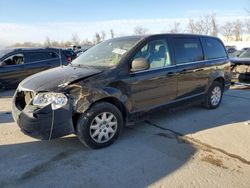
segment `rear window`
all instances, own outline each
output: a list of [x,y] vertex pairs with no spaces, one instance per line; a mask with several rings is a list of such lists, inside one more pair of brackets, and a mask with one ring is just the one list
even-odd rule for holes
[[181,64],[191,62],[199,61],[203,60],[203,52],[201,46],[200,40],[197,38],[174,38],[174,43],[176,62],[177,64]]
[[205,38],[204,41],[204,49],[206,53],[208,59],[212,59],[221,58],[227,57],[227,54],[225,49],[223,45],[219,40],[211,38]]

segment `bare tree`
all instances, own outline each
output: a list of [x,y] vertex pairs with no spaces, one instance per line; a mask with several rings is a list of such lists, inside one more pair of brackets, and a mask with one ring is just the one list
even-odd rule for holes
[[238,19],[234,22],[233,23],[233,32],[235,39],[235,41],[242,41],[243,26],[242,22]]
[[42,44],[40,43],[26,42],[22,42],[24,43],[16,43],[8,47],[42,47]]
[[220,27],[220,32],[224,37],[226,41],[229,41],[233,39],[234,31],[233,27],[233,23],[231,22],[226,22],[225,24]]
[[81,45],[93,45],[93,43],[87,39],[86,39],[82,41]]
[[101,34],[101,40],[104,41],[106,37],[106,35],[105,31],[102,31]]
[[44,46],[49,47],[51,46],[51,41],[49,37],[47,35],[44,43]]
[[211,33],[209,33],[213,36],[218,36],[219,30],[218,32],[219,28],[218,30],[219,26],[217,22],[215,13],[213,13],[209,16],[211,16],[211,21],[210,19],[211,23]]
[[148,29],[141,26],[136,26],[134,29],[134,34],[137,35],[145,35],[148,31]]
[[95,33],[94,43],[97,44],[101,42],[101,37],[99,33]]
[[188,24],[187,28],[188,32],[193,33],[194,34],[198,32],[196,28],[196,24],[194,20],[190,18]]
[[74,33],[76,34],[72,34],[72,39],[71,40],[74,45],[79,45],[80,41],[80,39],[78,35],[79,34]]
[[174,22],[174,24],[169,26],[169,32],[172,33],[178,33],[182,32],[180,25],[182,25],[178,22]]
[[114,30],[112,29],[110,29],[110,37],[113,38],[114,38]]
[[213,13],[209,14],[208,14],[200,16],[200,18],[196,20],[190,18],[189,21],[187,28],[190,33],[199,34],[210,35],[217,36],[218,34],[218,25],[216,21],[216,15]]
[[245,21],[245,27],[247,34],[250,34],[250,20],[248,19],[246,20]]
[[64,47],[68,48],[71,47],[72,43],[71,41],[66,41],[63,43]]
[[61,47],[60,43],[57,41],[52,41],[51,43],[51,47]]

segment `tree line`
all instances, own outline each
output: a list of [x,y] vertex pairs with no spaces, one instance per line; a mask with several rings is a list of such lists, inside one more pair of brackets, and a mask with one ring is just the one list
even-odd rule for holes
[[[237,19],[232,21],[227,21],[223,24],[219,24],[216,18],[216,14],[211,13],[209,14],[205,14],[196,19],[190,18],[186,24],[182,24],[179,22],[175,22],[169,25],[167,30],[163,31],[165,33],[184,33],[199,34],[215,36],[223,36],[223,40],[228,42],[229,41],[243,41],[243,34],[250,34],[250,20],[241,20]],[[81,40],[77,33],[72,34],[71,40],[64,41],[60,42],[52,40],[47,36],[42,44],[40,43],[27,42],[14,44],[12,47],[24,47],[22,46],[29,47],[39,46],[48,47],[54,47],[69,48],[74,45],[84,46],[85,45],[94,45],[99,43],[103,41],[108,38],[114,38],[116,35],[113,29],[111,29],[107,32],[103,31],[95,33],[92,40]],[[150,34],[149,29],[142,26],[135,26],[133,32],[135,35],[139,35]]]

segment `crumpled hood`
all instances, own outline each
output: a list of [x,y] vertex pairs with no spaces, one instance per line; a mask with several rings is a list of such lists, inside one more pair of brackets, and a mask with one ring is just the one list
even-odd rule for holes
[[19,88],[26,89],[24,90],[39,91],[51,91],[61,86],[62,85],[66,85],[76,80],[91,76],[97,74],[101,72],[102,71],[94,68],[86,67],[82,68],[73,66],[60,66],[62,67],[58,67],[47,70],[33,75],[25,79],[19,84]]

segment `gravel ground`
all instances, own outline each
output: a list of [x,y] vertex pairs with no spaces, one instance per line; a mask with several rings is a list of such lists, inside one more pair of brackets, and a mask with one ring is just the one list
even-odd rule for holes
[[224,95],[224,99],[220,107],[215,110],[207,110],[197,106],[185,107],[159,111],[150,115],[146,121],[138,123],[134,126],[127,127],[118,141],[113,145],[107,148],[99,150],[93,150],[85,148],[74,135],[51,141],[39,141],[22,134],[17,126],[13,121],[10,108],[13,91],[4,92],[0,93],[0,187],[86,187],[137,187],[222,187],[233,188],[250,187],[250,114],[249,110],[250,102],[250,89],[238,87],[230,90]]

